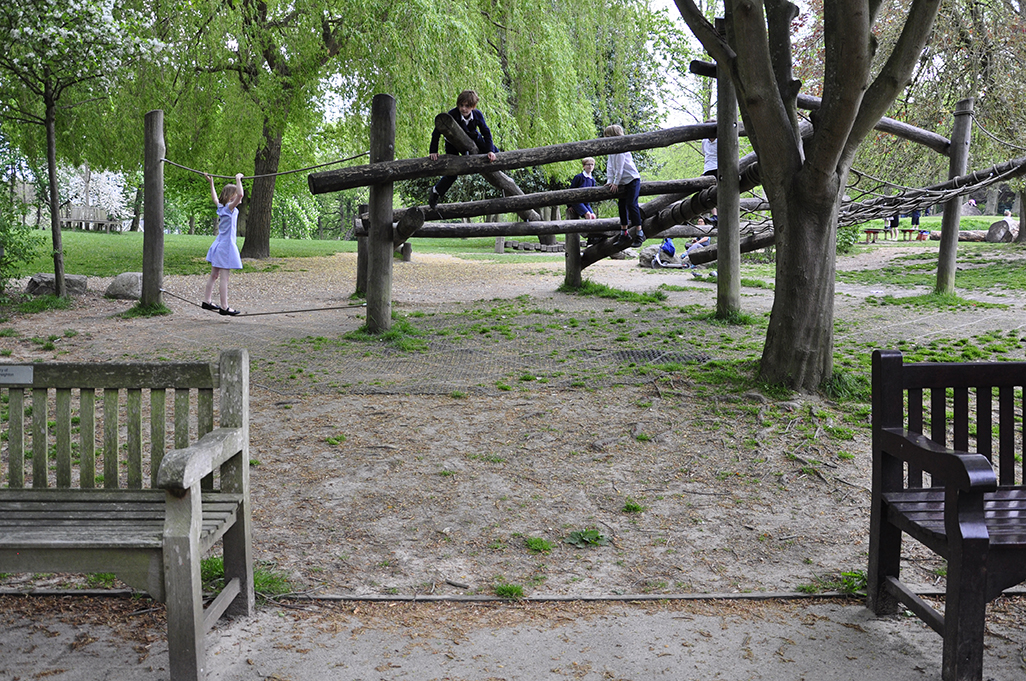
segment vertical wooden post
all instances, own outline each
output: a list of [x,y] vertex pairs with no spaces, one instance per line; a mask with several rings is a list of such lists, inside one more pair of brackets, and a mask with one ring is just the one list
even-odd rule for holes
[[[935,293],[948,294],[953,293],[956,267],[958,234],[960,227],[962,197],[956,197],[945,203],[942,221],[942,228],[938,259]],[[964,175],[967,170],[974,102],[973,97],[957,102],[954,114],[953,130],[951,137],[949,160],[949,179]]]
[[[717,189],[717,318],[724,318],[740,310],[740,203],[739,190],[737,104],[736,94],[729,70],[717,63],[717,144],[718,150]],[[722,35],[725,30],[725,20],[717,17],[716,28]]]
[[[355,292],[354,295],[358,297],[366,297],[367,287],[367,236],[356,236],[357,246],[357,262]],[[354,218],[354,226],[360,226],[356,224],[361,222],[359,215],[366,214],[369,209],[368,204],[360,204],[358,207],[358,216]]]
[[161,291],[163,281],[164,233],[164,187],[163,160],[166,150],[163,132],[163,110],[152,110],[145,115],[144,154],[144,219],[143,274],[141,298],[140,304],[144,307],[154,307],[162,304]]
[[576,232],[567,232],[565,235],[565,276],[564,283],[566,287],[575,289],[580,288],[582,281],[582,261],[580,245],[580,234]]
[[[391,328],[391,294],[393,247],[393,183],[387,182],[370,186],[368,238],[367,243],[367,328],[370,333],[383,333]],[[372,101],[370,137],[370,163],[394,161],[395,125],[396,111],[394,97],[386,94],[377,94]]]

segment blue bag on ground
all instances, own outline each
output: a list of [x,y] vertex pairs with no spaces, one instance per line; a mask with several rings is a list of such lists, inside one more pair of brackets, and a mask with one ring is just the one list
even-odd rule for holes
[[675,253],[675,248],[671,238],[665,238],[660,248],[661,251],[672,257]]

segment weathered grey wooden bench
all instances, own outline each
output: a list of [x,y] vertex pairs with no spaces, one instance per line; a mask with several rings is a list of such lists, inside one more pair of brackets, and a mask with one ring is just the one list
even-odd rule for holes
[[[166,603],[171,678],[177,681],[205,677],[205,632],[222,614],[249,615],[254,607],[249,489],[248,426],[248,353],[244,350],[223,352],[218,363],[45,363],[0,366],[0,384],[7,388],[7,444],[0,461],[6,464],[6,487],[0,488],[0,572],[114,573],[124,582]],[[222,546],[226,586],[216,599],[204,608],[199,561],[219,540]],[[220,391],[219,427],[214,429],[214,400]],[[168,413],[169,391],[173,391],[173,415]],[[175,448],[166,451],[169,438]]]
[[[954,363],[904,363],[900,352],[890,350],[873,353],[873,471],[868,593],[868,607],[878,614],[896,613],[901,602],[943,637],[942,677],[945,681],[982,680],[986,605],[1004,590],[1026,580],[1026,489],[1023,485],[1023,391],[1026,384],[1026,362]],[[947,560],[947,580],[944,613],[940,613],[900,580],[901,543],[904,532]],[[924,406],[924,392],[930,398]]]

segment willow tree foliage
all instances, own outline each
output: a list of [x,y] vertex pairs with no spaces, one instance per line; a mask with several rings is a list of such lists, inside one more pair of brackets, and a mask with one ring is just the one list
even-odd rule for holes
[[78,0],[72,3],[61,0],[6,0],[0,6],[0,114],[5,122],[43,126],[45,133],[56,295],[66,296],[60,228],[57,177],[57,124],[59,112],[103,96],[114,87],[117,79],[132,71],[132,64],[153,54],[161,47],[149,35],[146,19],[116,0]]
[[858,149],[910,80],[930,33],[941,0],[909,0],[896,12],[901,18],[899,36],[874,69],[874,56],[879,53],[879,22],[889,4],[875,0],[828,0],[824,3],[822,41],[823,77],[823,105],[811,115],[814,134],[803,141],[796,100],[802,84],[795,76],[791,28],[799,7],[785,0],[728,0],[725,4],[726,36],[720,36],[692,0],[675,0],[685,21],[706,49],[732,77],[748,136],[759,158],[763,188],[771,206],[776,239],[776,291],[760,368],[762,380],[811,391],[833,377],[833,313],[837,219],[848,176]]

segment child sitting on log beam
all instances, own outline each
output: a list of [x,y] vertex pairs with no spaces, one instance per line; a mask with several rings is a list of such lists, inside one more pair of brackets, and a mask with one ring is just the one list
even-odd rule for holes
[[[497,149],[493,144],[491,132],[485,121],[483,113],[476,108],[480,97],[472,90],[465,90],[458,95],[456,108],[451,109],[448,113],[475,143],[481,152],[486,153],[489,161],[494,161]],[[435,209],[439,201],[457,179],[457,176],[443,176],[432,188],[429,193],[428,203],[431,209]],[[429,150],[429,158],[437,161],[439,142],[441,134],[436,128],[433,132]],[[462,152],[445,140],[445,154],[460,155]]]

